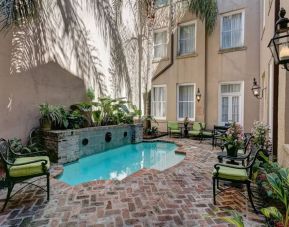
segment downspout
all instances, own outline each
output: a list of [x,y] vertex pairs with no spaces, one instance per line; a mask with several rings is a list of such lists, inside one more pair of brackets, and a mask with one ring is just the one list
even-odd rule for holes
[[153,82],[156,79],[170,68],[174,63],[174,35],[175,34],[171,33],[171,50],[170,63],[164,68],[153,77],[152,80]]
[[[279,105],[278,101],[278,97],[279,93],[278,94],[279,88],[279,65],[274,64],[274,80],[273,88],[274,86],[273,93],[273,139],[273,156],[277,161],[278,149],[278,105]],[[279,18],[280,4],[280,0],[275,0],[275,24]],[[276,25],[275,28],[274,32],[276,32]]]

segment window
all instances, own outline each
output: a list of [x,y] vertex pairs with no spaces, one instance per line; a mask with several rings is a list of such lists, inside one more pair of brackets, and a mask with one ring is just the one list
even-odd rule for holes
[[242,108],[242,83],[225,83],[220,85],[220,92],[221,94],[219,106],[220,112],[220,124],[224,124],[228,122],[237,122],[242,124],[243,109]]
[[159,8],[158,7],[166,6],[168,4],[168,0],[155,0],[155,7]]
[[224,49],[231,48],[240,47],[244,46],[244,12],[240,12],[240,13],[233,14],[224,16],[222,16],[222,20],[221,29],[222,29],[221,34],[221,48]]
[[195,52],[195,38],[196,34],[195,29],[196,26],[195,23],[191,23],[189,24],[181,25],[179,29],[179,49],[178,54],[181,55],[193,53]]
[[162,85],[163,86],[154,86],[152,90],[152,108],[153,116],[157,118],[165,118],[166,116],[166,87]]
[[195,120],[195,86],[191,84],[186,84],[182,85],[178,85],[178,120],[182,120],[186,117],[187,117],[191,120]]
[[155,32],[154,35],[154,57],[155,59],[159,59],[163,58],[167,56],[167,31],[161,31],[159,32]]

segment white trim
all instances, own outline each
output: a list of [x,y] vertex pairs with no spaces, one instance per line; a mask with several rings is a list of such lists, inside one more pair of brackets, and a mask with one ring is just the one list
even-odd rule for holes
[[179,83],[181,84],[177,84],[177,98],[176,103],[177,117],[177,121],[184,121],[184,118],[179,118],[179,87],[182,86],[193,86],[194,88],[193,99],[194,97],[193,103],[194,109],[193,113],[194,117],[193,118],[189,118],[190,121],[195,121],[196,117],[196,97],[195,99],[196,93],[196,83]]
[[269,92],[268,90],[269,98],[269,105],[268,124],[270,127],[270,129],[269,134],[272,139],[273,137],[273,127],[274,123],[273,118],[273,103],[274,87],[273,83],[274,79],[274,59],[272,58],[269,63]]
[[262,17],[262,26],[263,24],[262,29],[264,29],[266,25],[266,0],[262,0],[262,8],[263,12]]
[[[167,112],[167,86],[166,84],[163,84],[159,85],[152,85],[151,99],[151,103],[152,115],[156,120],[166,120]],[[165,96],[164,94],[165,100],[165,117],[155,116],[154,113],[153,105],[154,99],[153,101],[154,93],[154,88],[159,88],[162,87],[164,88]]]
[[[177,56],[181,56],[195,53],[197,52],[197,20],[193,20],[191,21],[185,22],[178,25],[177,47]],[[193,25],[193,23],[195,27],[194,36],[194,48],[193,52],[186,53],[182,54],[180,54],[180,28],[186,26]]]
[[[245,18],[246,14],[245,13],[245,9],[241,9],[239,10],[231,11],[226,13],[220,14],[221,19],[220,20],[220,49],[223,50],[224,50],[232,48],[236,48],[245,46]],[[230,16],[241,13],[242,15],[242,28],[243,26],[242,33],[242,42],[241,46],[230,47],[228,48],[223,48],[222,38],[223,32],[223,18],[226,16]]]
[[[222,108],[221,106],[222,102],[222,98],[221,87],[222,85],[233,84],[240,84],[240,94],[239,92],[240,99],[239,116],[239,122],[243,127],[244,123],[244,81],[225,81],[219,83],[218,106],[218,123],[219,125],[223,125],[227,122],[222,122]],[[233,93],[227,93],[229,97],[231,94],[231,97]]]
[[[161,29],[157,29],[153,31],[153,59],[154,61],[158,61],[162,59],[164,59],[168,57],[168,45],[169,41],[168,32],[168,28],[159,28]],[[155,57],[154,48],[155,50],[155,34],[160,33],[164,33],[162,32],[166,32],[166,40],[164,44],[166,45],[165,48],[165,55],[161,57]]]

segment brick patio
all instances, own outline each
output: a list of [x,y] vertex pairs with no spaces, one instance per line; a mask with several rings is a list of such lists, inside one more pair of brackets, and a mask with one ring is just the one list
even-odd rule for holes
[[[234,209],[242,213],[246,222],[246,226],[262,226],[263,219],[253,213],[249,203],[233,189],[227,191],[217,197],[218,206],[214,206],[212,202],[212,185],[211,174],[213,166],[217,161],[216,155],[217,149],[213,150],[209,144],[187,139],[164,139],[174,141],[180,145],[179,152],[186,152],[186,159],[179,164],[163,172],[152,170],[142,170],[121,181],[100,181],[87,183],[73,187],[67,185],[55,179],[51,178],[51,199],[47,204],[45,192],[33,187],[27,188],[25,192],[18,194],[8,205],[4,213],[0,214],[0,226],[98,226],[125,226],[129,225],[136,226],[213,226],[217,227],[228,226],[220,217],[229,215],[228,210]],[[2,190],[0,193],[2,206],[6,191]],[[59,172],[59,168],[55,168],[52,174]]]

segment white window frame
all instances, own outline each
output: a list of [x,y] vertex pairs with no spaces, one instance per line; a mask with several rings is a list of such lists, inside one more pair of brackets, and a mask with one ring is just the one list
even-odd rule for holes
[[263,24],[262,28],[264,31],[266,24],[266,0],[262,0],[262,7],[263,11],[262,18],[262,26]]
[[[234,48],[238,48],[246,46],[245,45],[245,9],[240,9],[242,10],[238,10],[226,13],[220,15],[221,17],[220,23],[221,21],[220,28],[220,49],[223,50]],[[230,16],[241,13],[242,15],[242,28],[243,26],[242,33],[242,44],[240,46],[225,48],[223,48],[223,39],[222,41],[223,33],[223,18],[227,16]]]
[[[226,125],[224,124],[228,122],[222,122],[222,97],[225,96],[234,96],[238,93],[222,93],[221,91],[221,87],[222,85],[235,84],[240,84],[240,91],[239,96],[240,96],[239,121],[238,123],[242,125],[243,127],[244,121],[244,81],[226,81],[224,82],[220,82],[219,85],[219,89],[218,108],[218,119],[219,125]],[[229,112],[230,114],[230,110],[229,108]],[[231,111],[232,113],[232,110]]]
[[194,109],[193,113],[194,117],[193,118],[189,118],[190,121],[195,121],[196,117],[196,83],[180,83],[182,84],[177,84],[177,100],[176,104],[177,114],[177,120],[180,121],[184,121],[184,118],[180,118],[179,115],[179,87],[184,86],[194,86],[194,93],[193,95],[194,99],[193,103]]
[[[196,53],[197,45],[197,20],[192,20],[194,21],[190,21],[185,23],[179,24],[178,29],[178,45],[177,54],[178,56],[182,56]],[[193,25],[195,26],[194,41],[194,48],[193,52],[185,53],[181,54],[180,51],[180,31],[181,27],[190,26],[188,25]]]
[[[153,33],[153,60],[159,60],[164,59],[168,57],[168,41],[169,43],[168,34],[168,29],[166,28],[161,28],[163,29],[154,30]],[[155,57],[155,51],[154,53],[155,45],[155,40],[154,38],[156,33],[164,33],[162,32],[166,32],[166,42],[164,43],[165,45],[165,55],[161,57]]]
[[[152,85],[151,100],[151,105],[153,116],[156,120],[166,120],[167,112],[167,86],[164,84],[160,84],[162,85]],[[154,113],[155,115],[154,107],[153,103],[155,102],[154,99],[154,88],[162,88],[160,87],[164,88],[165,96],[164,94],[165,100],[166,101],[162,101],[165,103],[165,117],[155,116]]]
[[169,5],[169,1],[171,0],[167,0],[167,3],[159,5],[155,4],[155,8],[159,8]]

